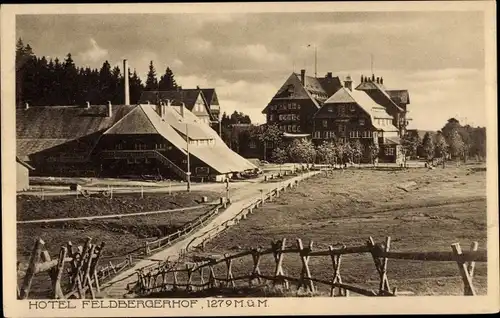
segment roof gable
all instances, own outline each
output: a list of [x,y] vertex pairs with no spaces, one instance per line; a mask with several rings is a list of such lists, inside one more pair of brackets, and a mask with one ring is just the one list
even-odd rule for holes
[[[319,103],[310,93],[304,86],[301,81],[298,74],[292,73],[271,100],[279,99],[283,99],[298,100],[296,99],[312,100],[315,106],[319,109]],[[264,108],[262,113],[266,113],[269,105]],[[317,87],[318,83],[314,86],[310,81],[309,86]]]
[[148,117],[143,111],[142,107],[137,107],[129,113],[114,125],[103,134],[157,134],[158,132]]

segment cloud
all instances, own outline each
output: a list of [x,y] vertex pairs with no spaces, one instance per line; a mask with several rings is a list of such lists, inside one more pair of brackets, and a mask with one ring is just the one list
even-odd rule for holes
[[101,47],[98,44],[93,38],[90,38],[90,43],[91,47],[87,50],[85,51],[80,53],[79,55],[83,62],[95,62],[102,61],[108,54],[108,50]]

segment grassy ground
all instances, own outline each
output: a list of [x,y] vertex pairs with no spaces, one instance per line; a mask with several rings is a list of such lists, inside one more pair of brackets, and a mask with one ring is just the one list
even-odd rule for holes
[[[144,246],[144,242],[174,232],[181,226],[208,211],[210,207],[201,204],[199,209],[152,215],[85,221],[75,221],[48,223],[24,224],[17,224],[17,253],[18,261],[24,264],[28,262],[35,240],[39,238],[44,240],[46,249],[53,258],[58,255],[60,247],[70,241],[76,246],[84,244],[86,237],[91,237],[94,243],[106,242],[101,264],[107,264],[110,260],[114,263],[121,262],[128,253]],[[122,194],[113,197],[113,199],[92,197],[75,199],[74,197],[47,197],[43,200],[33,196],[18,196],[17,219],[22,220],[98,215],[119,214],[170,209],[197,205],[202,196],[207,196],[210,202],[218,197],[218,193],[205,191],[194,191],[190,193],[175,192],[170,195],[148,193],[142,200],[139,194],[126,195]],[[44,295],[44,290],[50,289],[47,275],[42,274],[36,277],[33,288],[35,294]]]
[[[460,242],[463,250],[468,250],[472,241],[478,241],[480,249],[486,247],[486,173],[484,168],[470,165],[460,167],[452,166],[432,170],[426,169],[390,170],[352,169],[344,171],[335,171],[328,176],[318,176],[305,181],[296,189],[286,192],[279,198],[259,209],[247,219],[226,231],[207,245],[205,253],[220,255],[259,246],[269,247],[271,241],[286,238],[289,246],[295,246],[297,238],[301,238],[306,246],[311,239],[316,250],[324,250],[330,245],[341,243],[351,246],[365,245],[369,236],[381,243],[387,235],[392,237],[391,251],[451,251],[450,244]],[[398,260],[388,260],[388,276],[391,287],[419,295],[459,295],[463,292],[456,262],[429,262]],[[368,254],[343,256],[341,272],[344,282],[372,289],[378,289],[378,277],[373,261]],[[333,272],[329,256],[310,258],[311,276],[329,280]],[[290,254],[285,256],[283,265],[286,275],[299,277],[301,268],[299,256]],[[474,281],[478,293],[486,294],[486,264],[479,262],[476,266]],[[252,261],[250,257],[233,261],[233,271],[235,276],[246,274],[252,269]],[[266,276],[273,273],[275,263],[270,255],[262,259],[260,268]],[[397,186],[414,180],[417,186],[406,192]],[[327,287],[318,286],[320,294],[327,292]],[[217,270],[222,276],[226,273],[222,266]]]

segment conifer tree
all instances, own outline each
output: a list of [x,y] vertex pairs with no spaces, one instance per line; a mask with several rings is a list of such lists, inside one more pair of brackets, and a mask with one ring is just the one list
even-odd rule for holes
[[148,90],[157,90],[158,88],[158,82],[155,67],[154,69],[153,61],[150,61],[149,69],[145,85],[145,89]]

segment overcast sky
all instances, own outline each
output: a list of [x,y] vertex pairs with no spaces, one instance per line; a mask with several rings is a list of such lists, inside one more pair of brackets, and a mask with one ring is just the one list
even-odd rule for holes
[[349,73],[358,84],[361,74],[370,74],[370,54],[373,54],[374,74],[384,77],[384,84],[390,89],[408,89],[410,94],[410,115],[413,119],[411,127],[423,129],[440,129],[448,118],[455,117],[474,125],[486,125],[483,12],[370,12],[362,13],[345,12],[339,13],[160,14],[114,15],[45,15],[17,16],[17,36],[32,46],[37,55],[63,58],[70,51],[78,66],[100,67],[105,60],[120,67],[124,57],[144,80],[149,63],[152,59],[160,76],[168,65],[176,76],[177,82],[185,88],[202,87],[216,87],[223,111],[230,113],[236,110],[249,114],[254,122],[264,123],[265,119],[261,111],[291,73],[306,67],[308,75],[314,74],[314,49],[307,47],[308,43],[318,48],[318,75],[323,76],[329,71],[342,78]]

